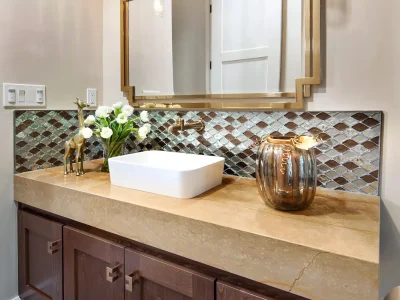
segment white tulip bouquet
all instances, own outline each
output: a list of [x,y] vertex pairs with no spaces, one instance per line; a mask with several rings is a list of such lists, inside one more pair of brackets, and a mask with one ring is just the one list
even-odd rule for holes
[[[82,130],[82,134],[86,139],[91,137],[94,134],[100,138],[103,144],[104,156],[104,163],[101,170],[104,172],[109,172],[108,159],[114,157],[122,155],[124,144],[128,136],[133,132],[138,140],[140,141],[146,138],[151,129],[149,122],[148,111],[142,111],[139,118],[130,118],[134,112],[134,108],[129,105],[125,105],[121,102],[117,102],[112,107],[104,106],[99,106],[95,113],[95,116],[90,115],[86,118],[85,123],[87,126],[93,125],[97,128],[93,131],[89,128],[85,128]],[[137,121],[139,120],[143,123],[142,127],[135,127]]]

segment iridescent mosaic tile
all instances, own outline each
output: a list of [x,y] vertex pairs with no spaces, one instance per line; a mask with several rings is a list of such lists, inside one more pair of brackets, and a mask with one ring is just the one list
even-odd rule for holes
[[[204,131],[200,133],[192,130],[172,135],[167,130],[177,117],[177,112],[167,111],[151,111],[150,116],[153,129],[147,140],[140,142],[131,137],[126,146],[126,153],[153,150],[160,150],[222,156],[226,158],[225,173],[245,177],[255,177],[255,150],[249,147],[263,135],[298,135],[308,132],[319,135],[325,142],[316,148],[318,163],[318,185],[325,188],[378,195],[379,183],[381,120],[382,112],[228,112],[200,111],[186,112],[183,117],[186,121],[203,120],[206,125]],[[75,134],[77,127],[76,111],[17,111],[15,116],[16,136],[15,142],[16,164],[16,172],[20,172],[60,165],[62,164],[63,142]],[[94,137],[87,141],[86,155],[90,159],[102,157],[101,144]]]
[[[15,111],[15,170],[17,173],[46,168],[63,165],[64,143],[77,133],[78,126],[77,111]],[[92,139],[86,142],[85,156],[89,159],[97,159],[103,157],[101,145],[99,141]],[[85,111],[85,117],[91,112]]]

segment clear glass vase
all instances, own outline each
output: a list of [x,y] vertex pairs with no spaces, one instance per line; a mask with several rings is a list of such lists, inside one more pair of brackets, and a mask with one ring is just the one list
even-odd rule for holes
[[108,162],[109,158],[120,156],[124,155],[125,149],[125,142],[127,141],[123,140],[125,141],[118,141],[112,142],[106,141],[102,141],[103,153],[104,160],[103,165],[101,169],[102,172],[106,172],[109,173],[109,164]]

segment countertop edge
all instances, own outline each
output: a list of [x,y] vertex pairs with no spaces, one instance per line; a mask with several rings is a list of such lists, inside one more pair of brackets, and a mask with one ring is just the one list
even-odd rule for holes
[[[376,261],[361,258],[349,255],[345,255],[334,251],[329,251],[316,247],[312,247],[301,243],[297,243],[256,233],[242,230],[237,228],[230,227],[219,224],[198,219],[194,217],[183,216],[177,213],[172,212],[168,212],[160,209],[143,206],[137,203],[128,203],[121,200],[103,196],[96,193],[90,193],[86,191],[78,191],[68,186],[56,185],[38,180],[36,179],[28,178],[24,176],[19,176],[19,174],[15,174],[13,178],[19,178],[25,180],[33,181],[42,184],[49,185],[50,187],[54,187],[68,190],[91,196],[102,198],[111,201],[115,201],[140,208],[148,209],[156,211],[165,214],[194,221],[221,227],[222,228],[226,228],[230,230],[234,230],[242,233],[256,236],[267,239],[302,247],[311,251],[316,251],[322,253],[328,253],[332,255],[336,255],[339,257],[347,258],[357,260],[363,262],[379,265],[379,256]],[[24,202],[17,199],[13,199],[17,202],[23,203],[34,207],[36,206]],[[235,178],[237,176],[226,176],[233,178],[237,181],[248,178]],[[367,195],[372,201],[376,200],[377,196]],[[16,194],[14,188],[14,196]]]

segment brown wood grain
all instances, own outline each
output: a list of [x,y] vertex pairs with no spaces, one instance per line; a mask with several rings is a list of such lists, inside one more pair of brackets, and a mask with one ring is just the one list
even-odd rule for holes
[[[119,300],[124,299],[124,247],[112,242],[70,227],[64,227],[64,300],[87,300],[91,299],[102,300]],[[113,282],[106,281],[106,267],[112,267],[117,266],[118,279]]]
[[[42,299],[46,299],[63,300],[63,280],[62,259],[63,255],[62,242],[62,224],[22,211],[18,211],[18,254],[19,262],[18,266],[19,294],[21,299],[27,299],[31,300]],[[49,242],[54,242],[58,240],[58,248],[57,252],[49,255],[47,247]]]
[[30,292],[24,293],[24,297],[20,296],[20,299],[27,300],[44,300],[51,299],[47,297],[32,290]]
[[193,271],[160,259],[129,249],[125,249],[125,274],[134,278],[134,283],[132,292],[125,290],[125,300],[155,300],[159,299],[174,300],[214,300],[214,278],[199,274]]
[[277,300],[300,299],[305,299],[299,296],[297,299],[295,295],[277,295],[273,297],[271,296],[266,296],[249,291],[245,289],[222,282],[218,281],[216,285],[216,300]]
[[216,300],[276,300],[273,298],[264,296],[260,296],[234,286],[219,282],[217,282],[216,291]]
[[[26,211],[70,226],[91,234],[124,246],[134,250],[134,251],[166,261],[197,273],[201,273],[229,284],[243,290],[253,291],[257,294],[267,296],[273,299],[282,300],[306,300],[307,298],[302,297],[259,282],[256,282],[246,278],[206,265],[200,263],[168,252],[146,245],[128,239],[78,222],[20,203],[19,206],[20,210]],[[134,264],[130,260],[128,263]],[[137,287],[134,291],[138,291]],[[125,298],[129,300],[133,298]],[[135,299],[141,299],[136,297]],[[139,262],[136,263],[138,266]]]

